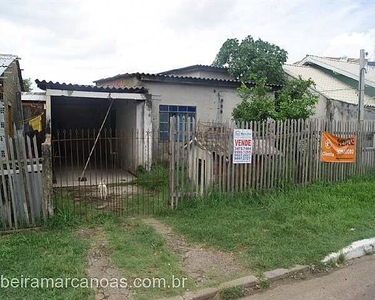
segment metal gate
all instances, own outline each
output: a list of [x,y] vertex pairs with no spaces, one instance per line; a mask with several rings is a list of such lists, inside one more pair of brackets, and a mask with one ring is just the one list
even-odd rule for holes
[[[86,216],[100,212],[111,212],[121,215],[144,215],[157,213],[168,208],[169,190],[168,186],[169,178],[169,141],[161,140],[159,131],[142,132],[135,130],[114,130],[106,128],[101,131],[95,130],[59,130],[54,132],[52,139],[54,187],[54,197],[56,209],[75,214]],[[86,165],[87,169],[83,172]]]

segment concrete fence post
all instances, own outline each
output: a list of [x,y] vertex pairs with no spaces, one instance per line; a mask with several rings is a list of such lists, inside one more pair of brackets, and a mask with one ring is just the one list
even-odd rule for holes
[[52,161],[51,137],[48,133],[47,133],[45,142],[42,145],[42,178],[43,200],[43,205],[47,214],[45,217],[49,218],[53,217],[54,213],[53,204],[53,184]]

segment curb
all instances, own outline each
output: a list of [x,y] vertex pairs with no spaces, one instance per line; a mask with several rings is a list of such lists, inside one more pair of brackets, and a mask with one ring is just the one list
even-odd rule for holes
[[321,262],[323,263],[327,263],[332,260],[336,261],[339,259],[340,255],[344,255],[345,256],[345,260],[348,260],[361,257],[366,255],[375,251],[375,238],[368,238],[370,239],[365,239],[353,242],[353,243],[339,251],[340,252],[331,253],[324,258]]
[[306,265],[296,265],[296,266],[290,269],[277,269],[270,271],[264,273],[264,280],[266,280],[272,282],[289,277],[292,275],[298,274],[302,274],[307,272],[310,270],[310,266]]
[[298,274],[302,274],[310,271],[310,266],[306,265],[298,265],[293,268],[289,269],[278,269],[271,271],[265,272],[263,278],[258,278],[252,275],[240,278],[220,284],[218,288],[207,288],[200,290],[188,292],[184,295],[170,298],[161,298],[157,300],[213,300],[220,299],[220,292],[223,290],[233,288],[242,288],[244,289],[253,288],[259,285],[260,282],[266,280],[272,282],[294,275]]

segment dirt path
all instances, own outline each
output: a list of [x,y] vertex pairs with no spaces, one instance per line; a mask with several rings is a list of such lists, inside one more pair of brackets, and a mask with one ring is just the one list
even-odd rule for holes
[[[168,246],[171,250],[179,255],[182,259],[184,267],[190,277],[192,277],[195,281],[197,285],[211,279],[215,280],[224,277],[229,277],[232,275],[240,274],[246,271],[235,259],[233,255],[220,251],[212,249],[208,249],[202,245],[196,244],[191,245],[186,242],[183,237],[178,234],[173,232],[171,228],[160,222],[152,218],[142,220],[146,224],[153,227],[155,231],[164,237]],[[247,270],[247,274],[249,274],[249,270]]]
[[125,288],[107,286],[107,281],[112,282],[116,281],[120,282],[120,278],[124,277],[121,271],[112,266],[110,259],[110,252],[111,250],[105,234],[102,228],[97,228],[94,230],[81,230],[79,233],[80,236],[89,237],[93,239],[93,240],[89,254],[89,265],[87,271],[88,277],[91,278],[104,279],[103,286],[93,287],[95,294],[95,300],[126,300],[132,298],[129,290]]

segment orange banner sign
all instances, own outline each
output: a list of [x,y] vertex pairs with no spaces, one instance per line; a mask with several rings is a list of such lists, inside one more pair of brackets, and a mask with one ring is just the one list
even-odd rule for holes
[[321,155],[321,162],[346,163],[354,163],[356,154],[356,136],[352,136],[349,138],[342,138],[331,134],[326,132],[322,132]]

